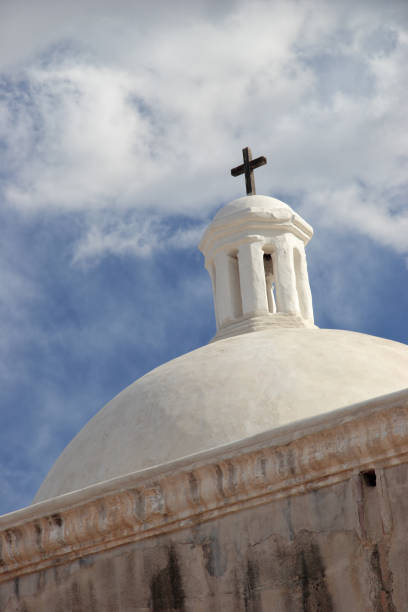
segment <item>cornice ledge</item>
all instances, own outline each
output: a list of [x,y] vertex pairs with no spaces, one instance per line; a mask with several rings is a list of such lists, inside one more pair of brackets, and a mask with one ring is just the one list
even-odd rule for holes
[[167,464],[118,478],[24,508],[0,518],[0,582],[18,576],[159,534],[176,530],[247,508],[266,503],[274,499],[300,494],[350,478],[353,473],[371,467],[384,467],[408,462],[408,389],[273,430]]
[[263,314],[252,313],[238,318],[234,321],[223,324],[215,335],[210,341],[210,343],[225,339],[231,337],[263,330],[267,329],[272,330],[278,328],[312,328],[317,329],[317,326],[309,320],[305,319],[300,315],[296,314],[282,313],[271,313]]
[[241,235],[245,236],[248,231],[257,232],[265,232],[269,230],[273,232],[289,232],[294,234],[306,244],[309,242],[313,235],[313,228],[296,213],[292,211],[283,210],[284,214],[279,215],[268,212],[258,212],[252,209],[247,209],[220,219],[212,221],[211,225],[207,228],[199,244],[199,250],[204,254],[208,254],[226,241],[230,240],[232,235],[233,240],[240,241]]

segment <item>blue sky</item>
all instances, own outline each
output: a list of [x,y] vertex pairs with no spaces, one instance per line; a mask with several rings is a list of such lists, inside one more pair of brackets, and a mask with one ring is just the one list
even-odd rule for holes
[[250,144],[255,155],[266,155],[269,164],[257,171],[257,192],[279,197],[296,209],[316,230],[308,249],[308,264],[318,326],[351,329],[408,343],[408,142],[406,96],[408,53],[408,5],[398,1],[340,2],[289,0],[278,2],[155,2],[153,6],[123,0],[71,2],[69,6],[45,0],[29,3],[5,0],[0,5],[0,260],[2,283],[0,295],[0,513],[27,505],[60,452],[88,419],[125,386],[159,364],[206,343],[214,333],[211,287],[197,244],[204,228],[219,207],[245,192],[242,179],[232,179],[228,170],[241,162],[241,148]]

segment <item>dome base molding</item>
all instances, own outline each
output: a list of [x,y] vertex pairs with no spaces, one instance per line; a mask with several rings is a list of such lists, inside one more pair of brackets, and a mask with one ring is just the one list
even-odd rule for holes
[[269,314],[251,315],[246,315],[230,323],[223,326],[214,337],[211,342],[222,339],[256,331],[262,331],[271,328],[313,328],[317,329],[317,327],[312,321],[305,319],[299,315],[282,313],[267,313]]

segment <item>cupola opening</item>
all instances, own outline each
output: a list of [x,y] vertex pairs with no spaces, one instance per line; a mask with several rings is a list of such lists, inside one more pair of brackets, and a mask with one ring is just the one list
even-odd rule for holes
[[276,313],[275,283],[274,279],[273,268],[273,260],[272,253],[264,253],[263,260],[264,258],[264,265],[265,277],[266,289],[268,304],[268,309],[270,313]]

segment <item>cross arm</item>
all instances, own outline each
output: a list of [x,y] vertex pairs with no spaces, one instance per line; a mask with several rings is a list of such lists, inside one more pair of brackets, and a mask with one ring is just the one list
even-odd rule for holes
[[242,164],[232,169],[231,170],[231,175],[235,177],[240,175],[244,173],[245,172],[245,168],[244,164]]
[[251,169],[255,169],[267,163],[267,161],[266,157],[262,156],[261,156],[252,161],[251,159],[250,163]]
[[[262,156],[261,156],[249,162],[251,170],[255,169],[267,163],[266,157]],[[242,164],[232,169],[231,170],[231,175],[235,177],[245,173],[245,164]]]

